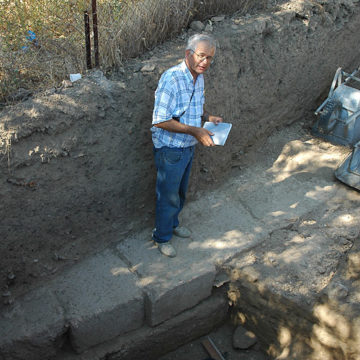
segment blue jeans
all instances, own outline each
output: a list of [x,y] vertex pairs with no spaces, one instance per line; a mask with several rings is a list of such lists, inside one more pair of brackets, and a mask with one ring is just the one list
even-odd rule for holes
[[184,148],[175,148],[163,147],[158,149],[154,148],[154,154],[157,171],[156,192],[156,214],[155,229],[153,232],[153,239],[159,243],[164,243],[169,241],[173,234],[173,229],[179,225],[178,216],[184,205],[189,178],[195,146]]

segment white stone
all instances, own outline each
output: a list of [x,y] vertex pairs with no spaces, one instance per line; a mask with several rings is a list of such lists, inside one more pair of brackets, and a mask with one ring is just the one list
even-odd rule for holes
[[225,18],[225,16],[223,15],[219,16],[216,16],[211,18],[211,21],[216,22],[220,22],[224,20]]
[[156,66],[155,64],[146,64],[141,68],[141,72],[153,72],[155,70]]

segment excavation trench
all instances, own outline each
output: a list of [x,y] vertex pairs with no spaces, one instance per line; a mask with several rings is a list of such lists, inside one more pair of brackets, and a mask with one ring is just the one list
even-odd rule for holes
[[[321,350],[330,360],[331,348],[338,359],[355,353],[357,320],[351,292],[357,269],[355,218],[357,195],[334,184],[333,171],[347,150],[313,139],[307,131],[314,121],[313,112],[325,98],[336,69],[341,65],[348,73],[359,66],[358,30],[360,21],[360,2],[353,0],[327,1],[290,1],[246,17],[235,14],[214,23],[213,33],[219,44],[215,60],[206,76],[206,104],[209,111],[223,116],[233,127],[226,146],[210,150],[198,147],[190,182],[189,201],[183,216],[200,237],[192,244],[179,244],[180,251],[192,250],[185,258],[189,273],[178,271],[174,277],[190,282],[189,300],[179,301],[179,310],[164,320],[156,305],[158,300],[166,301],[166,291],[161,286],[167,264],[158,261],[158,253],[148,246],[148,234],[153,225],[155,171],[153,160],[150,128],[155,88],[162,72],[183,59],[185,39],[191,32],[163,44],[139,58],[130,61],[118,72],[107,76],[96,70],[73,84],[66,83],[2,111],[0,115],[1,133],[0,150],[4,156],[1,165],[1,284],[4,300],[1,309],[6,326],[0,356],[6,357],[16,344],[18,358],[41,358],[40,354],[55,354],[58,350],[53,341],[70,326],[78,352],[90,351],[94,359],[125,359],[130,348],[123,341],[136,345],[150,333],[159,335],[149,347],[164,349],[164,339],[178,323],[175,317],[184,316],[183,330],[195,323],[185,313],[200,306],[210,295],[214,278],[219,266],[226,268],[231,279],[230,288],[232,307],[239,321],[245,321],[272,356],[307,353],[316,355]],[[144,309],[144,293],[154,324],[148,324],[149,315],[137,316],[135,321],[118,333],[125,338],[112,346],[107,343],[113,334],[106,327],[101,330],[103,342],[75,327],[98,310],[75,316],[64,297],[82,286],[65,278],[68,273],[78,280],[76,269],[101,263],[106,256],[140,287],[131,294],[139,309]],[[40,342],[34,345],[28,335],[19,332],[12,306],[25,306],[21,296],[35,297],[38,305],[47,300],[61,303],[52,317],[56,323]],[[199,337],[224,320],[228,310],[227,295],[206,306],[199,318],[208,318]],[[315,253],[314,264],[321,265],[319,281],[305,282],[310,259]],[[286,251],[284,243],[301,245],[302,262],[291,269],[288,258],[296,259],[296,252]],[[213,226],[208,220],[223,215],[223,226]],[[317,240],[318,251],[311,251],[306,239]],[[200,268],[204,281],[189,276],[194,265],[194,275]],[[204,260],[211,249],[216,249],[217,255],[212,254],[210,265]],[[50,286],[64,283],[64,294]],[[219,315],[210,321],[206,308]],[[138,341],[131,338],[132,331],[138,331]],[[208,217],[198,225],[198,217],[203,214]],[[180,293],[169,293],[173,302]],[[119,271],[111,274],[108,281],[113,281]],[[349,293],[345,302],[337,298]],[[266,247],[275,243],[277,251]],[[247,265],[245,270],[241,264],[241,256]],[[86,308],[80,300],[79,312]],[[252,263],[251,248],[257,261]],[[283,316],[290,311],[294,317]]]

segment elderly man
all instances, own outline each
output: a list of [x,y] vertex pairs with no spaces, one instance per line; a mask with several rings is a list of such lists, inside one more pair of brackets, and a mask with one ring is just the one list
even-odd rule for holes
[[174,234],[180,237],[191,237],[191,232],[186,227],[180,226],[178,216],[184,205],[188,183],[194,152],[195,144],[199,142],[205,146],[214,146],[211,132],[201,127],[202,120],[210,121],[216,124],[223,121],[221,117],[210,115],[204,108],[204,79],[203,74],[210,66],[216,51],[216,42],[210,35],[196,34],[189,38],[185,52],[185,58],[183,62],[165,71],[161,77],[155,95],[155,101],[151,131],[154,147],[154,154],[157,171],[156,192],[156,221],[152,236],[162,254],[171,257],[176,257],[176,251],[169,241]]

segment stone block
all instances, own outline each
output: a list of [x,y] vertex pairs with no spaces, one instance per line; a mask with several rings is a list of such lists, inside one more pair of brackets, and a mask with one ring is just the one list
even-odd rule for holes
[[144,317],[144,302],[142,293],[137,284],[137,277],[129,271],[125,263],[108,250],[93,257],[74,267],[54,282],[52,286],[66,312],[66,317],[70,327],[70,340],[75,352],[81,352],[93,346],[125,333],[136,329],[142,326]]
[[186,276],[183,280],[177,279],[176,282],[172,282],[168,277],[167,281],[168,285],[166,285],[162,282],[144,287],[146,295],[146,315],[148,324],[152,326],[158,325],[165,320],[169,319],[183,311],[191,308],[197,304],[202,300],[210,296],[215,275],[215,268],[210,266],[192,274],[186,274]]
[[211,293],[216,273],[215,267],[211,260],[207,257],[201,258],[196,250],[191,250],[191,239],[182,239],[174,237],[172,243],[178,252],[177,258],[168,258],[160,254],[156,246],[150,241],[148,241],[150,230],[146,230],[135,238],[130,238],[118,245],[117,249],[126,257],[133,267],[141,277],[140,283],[146,295],[145,305],[147,322],[150,326],[154,326],[194,306],[211,295]]
[[66,328],[63,310],[59,303],[53,294],[44,288],[28,293],[24,298],[19,299],[8,309],[0,315],[0,360],[32,360],[47,359],[55,355],[65,336]]
[[228,301],[225,293],[219,291],[215,291],[210,298],[208,298],[196,306],[162,323],[155,327],[150,327],[145,325],[141,328],[90,349],[82,354],[78,355],[60,352],[54,360],[98,360],[102,359],[115,360],[135,360],[154,359],[158,358],[162,355],[177,348],[181,345],[187,343],[208,333],[226,321],[228,314]]

